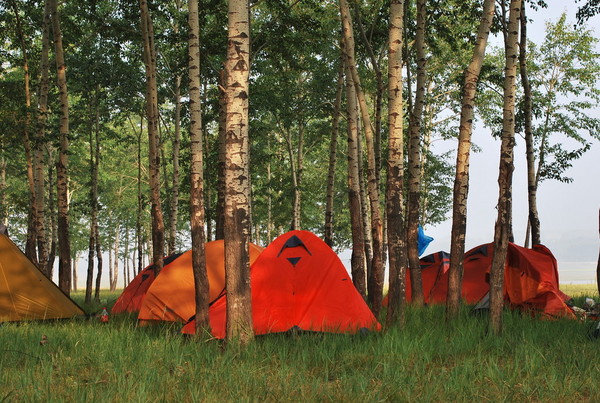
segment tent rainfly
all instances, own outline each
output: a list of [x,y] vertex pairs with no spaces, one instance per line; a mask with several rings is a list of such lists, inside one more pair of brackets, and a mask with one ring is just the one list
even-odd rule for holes
[[38,269],[5,234],[0,233],[0,322],[34,320],[42,320],[69,318],[86,314],[83,310]]

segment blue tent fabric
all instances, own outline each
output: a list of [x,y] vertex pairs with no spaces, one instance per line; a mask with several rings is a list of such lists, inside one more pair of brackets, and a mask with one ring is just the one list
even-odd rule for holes
[[423,228],[420,224],[418,227],[418,253],[420,257],[423,254],[427,247],[434,238],[429,236],[425,235]]

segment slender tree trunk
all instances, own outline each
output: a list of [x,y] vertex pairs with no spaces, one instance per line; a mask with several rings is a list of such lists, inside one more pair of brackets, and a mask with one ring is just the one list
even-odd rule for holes
[[389,259],[389,279],[388,308],[386,322],[389,326],[396,321],[402,325],[405,321],[405,298],[407,261],[403,214],[404,164],[404,133],[402,63],[404,0],[392,0],[390,11],[388,79],[388,102],[389,108],[388,115],[389,129],[388,152],[388,169],[386,201],[387,211],[387,224]]
[[447,319],[454,319],[458,314],[461,296],[466,226],[468,189],[469,185],[469,161],[471,145],[472,125],[474,114],[474,101],[478,79],[483,61],[488,38],[495,11],[495,0],[484,0],[482,15],[471,60],[465,72],[463,88],[455,176],[453,194],[453,216],[452,220],[448,294],[446,309]]
[[7,163],[4,154],[4,147],[3,140],[4,139],[0,138],[0,224],[3,224],[6,228],[8,225],[8,220],[7,203],[6,190],[7,186],[6,181],[6,167]]
[[[535,178],[535,153],[533,141],[532,114],[532,97],[527,68],[527,33],[526,2],[524,2],[520,22],[521,28],[519,60],[521,81],[524,93],[524,108],[523,112],[524,118],[524,126],[526,150],[527,170],[528,196],[528,207],[529,207],[527,236],[529,236],[531,230],[532,245],[541,244],[540,233],[540,223],[537,208]],[[527,241],[525,247],[529,246]]]
[[383,295],[384,270],[382,258],[382,250],[383,244],[381,211],[380,207],[379,190],[376,173],[374,136],[368,109],[356,67],[352,23],[347,0],[340,0],[340,10],[342,17],[345,56],[356,88],[356,94],[360,108],[365,133],[367,149],[367,171],[368,189],[371,217],[371,227],[373,243],[373,249],[372,272],[368,283],[372,312],[378,317],[381,306]]
[[[98,156],[95,154],[98,148],[95,144],[97,140],[95,135],[96,125],[96,121],[90,120],[89,144],[90,150],[90,156],[89,163],[91,183],[89,198],[90,212],[90,231],[88,247],[88,262],[86,282],[86,290],[85,303],[92,303],[94,262],[97,240],[96,236],[97,232],[96,230],[98,225],[97,221],[98,211],[98,175],[97,166]],[[94,106],[95,102],[90,107],[91,110]],[[92,115],[92,110],[89,114]]]
[[75,256],[77,257],[73,258],[72,265],[72,291],[77,292],[78,288],[77,287],[78,276],[77,272],[78,266],[78,256]]
[[180,94],[181,80],[181,76],[177,75],[175,79],[175,129],[173,143],[173,155],[172,157],[173,173],[171,195],[171,209],[169,230],[168,253],[169,255],[175,253],[176,247],[178,211],[179,187],[179,172],[180,168],[179,163],[180,146],[181,138],[181,98]]
[[200,87],[201,83],[200,70],[200,33],[198,7],[198,0],[188,0],[188,23],[189,27],[188,38],[189,59],[188,68],[189,78],[191,159],[190,180],[191,185],[190,194],[190,205],[192,244],[192,265],[195,284],[195,301],[196,305],[195,320],[197,336],[205,336],[203,332],[210,335],[208,314],[209,302],[209,285],[205,261],[205,240],[204,225],[205,221],[204,202],[202,122]]
[[97,269],[95,289],[94,300],[99,303],[100,297],[101,281],[103,270],[103,260],[101,244],[99,234],[99,227],[97,224],[95,227],[95,232],[96,244],[95,242],[96,249]]
[[359,193],[361,213],[363,236],[365,264],[367,276],[367,289],[368,287],[368,281],[372,278],[373,248],[371,220],[370,219],[368,198],[367,194],[364,167],[363,168],[364,162],[363,140],[362,142],[360,119],[358,112],[357,113],[356,121],[357,123],[357,141],[356,141],[358,168],[358,175]]
[[130,242],[129,235],[129,227],[125,228],[124,250],[123,273],[123,288],[126,288],[129,283],[129,256],[130,252],[129,247],[129,240]]
[[[54,165],[51,163],[48,164],[48,205],[50,206],[49,223],[50,235],[48,241],[48,248],[49,252],[46,267],[46,271],[49,275],[49,278],[53,278],[54,260],[55,262],[58,239],[58,225],[54,209],[55,203],[55,189],[54,185],[56,182],[54,176]],[[54,161],[54,152],[52,147],[49,147],[49,161]]]
[[140,120],[140,129],[137,138],[137,162],[138,166],[137,179],[137,199],[138,201],[136,219],[136,229],[137,251],[137,269],[136,273],[140,273],[143,268],[143,247],[142,224],[143,201],[142,188],[142,168],[141,153],[142,145],[141,140],[143,129],[143,118],[141,115]]
[[518,56],[518,44],[519,22],[521,7],[521,0],[511,0],[510,4],[509,21],[505,47],[506,56],[505,63],[503,124],[498,183],[499,184],[498,215],[495,226],[494,243],[494,251],[490,273],[490,331],[494,334],[500,334],[502,327],[502,311],[504,303],[503,289],[505,264],[509,238],[509,225],[511,213],[510,209],[512,196],[511,190],[514,156],[513,151],[515,139],[515,99]]
[[71,251],[69,229],[69,219],[68,215],[69,205],[68,184],[69,180],[68,171],[69,125],[69,108],[66,75],[66,66],[64,60],[64,55],[62,41],[62,35],[60,25],[60,18],[58,13],[57,0],[50,0],[55,49],[55,54],[60,105],[60,122],[59,126],[60,138],[60,152],[57,167],[57,188],[58,210],[59,268],[59,286],[63,292],[70,294],[71,268]]
[[300,229],[300,219],[301,213],[300,209],[301,199],[301,183],[300,185],[301,177],[302,155],[304,131],[301,123],[300,125],[296,155],[294,157],[294,150],[292,138],[290,131],[286,129],[283,130],[288,152],[290,163],[290,170],[292,185],[294,189],[292,207],[292,219],[290,229],[293,230]]
[[147,0],[140,0],[141,22],[144,59],[146,74],[146,111],[148,124],[150,189],[152,224],[152,249],[154,270],[157,275],[162,270],[164,254],[164,223],[160,195],[160,168],[158,126],[158,99],[156,65],[156,55],[152,19],[149,12]]
[[116,224],[115,229],[115,233],[114,244],[113,248],[114,256],[112,263],[112,274],[110,278],[110,291],[115,291],[117,287],[118,277],[119,272],[118,270],[119,262],[118,258],[118,254],[120,246],[120,228],[119,224]]
[[[45,213],[45,166],[43,156],[45,143],[48,109],[49,75],[49,54],[50,40],[49,36],[50,18],[50,11],[48,1],[44,1],[44,13],[42,27],[42,45],[40,57],[40,65],[38,99],[38,108],[37,127],[34,145],[34,176],[36,184],[36,203],[37,223],[36,227],[38,254],[41,267],[49,267],[49,254],[50,240],[46,230],[47,223]],[[53,232],[50,228],[49,233]]]
[[224,239],[225,197],[225,147],[226,137],[225,137],[227,121],[227,93],[226,89],[227,85],[227,70],[222,70],[220,77],[221,84],[219,87],[219,122],[218,147],[217,198],[216,212],[215,235],[215,239]]
[[23,125],[23,140],[25,152],[27,168],[27,177],[29,188],[29,201],[30,205],[26,245],[25,251],[28,258],[37,264],[38,258],[36,250],[38,222],[39,223],[37,207],[38,209],[38,205],[36,197],[36,186],[34,172],[34,164],[30,134],[31,118],[31,101],[30,80],[27,47],[21,24],[21,21],[16,1],[12,0],[11,3],[15,16],[17,36],[20,44],[23,62],[24,84],[25,112],[25,119]]
[[338,74],[337,87],[332,120],[332,128],[329,149],[329,158],[326,197],[325,223],[324,240],[330,247],[333,247],[334,196],[335,176],[337,157],[337,142],[339,131],[339,123],[344,81],[343,59],[341,59]]
[[[360,187],[359,183],[360,179],[359,172],[360,157],[358,151],[359,133],[356,93],[352,75],[346,66],[346,94],[347,120],[348,150],[347,156],[348,160],[348,188],[350,219],[352,232],[352,241],[351,272],[354,285],[363,298],[366,300],[367,296],[365,257],[363,220],[361,210]],[[343,64],[347,66],[345,59]]]
[[415,99],[411,113],[409,130],[410,134],[408,162],[409,167],[408,190],[407,237],[407,249],[411,279],[411,288],[412,302],[418,306],[423,305],[424,301],[421,271],[418,253],[418,235],[420,195],[421,131],[426,81],[425,31],[426,5],[426,0],[417,0],[417,21],[415,41],[417,67],[416,88]]
[[370,41],[365,32],[361,18],[359,4],[358,0],[354,0],[355,12],[357,20],[357,24],[361,38],[364,43],[372,66],[376,77],[377,88],[375,96],[374,137],[376,175],[378,185],[380,182],[381,160],[381,136],[382,106],[385,87],[383,80],[383,75],[380,67],[380,63],[374,52]]
[[250,283],[249,251],[250,229],[250,191],[248,123],[250,55],[250,20],[248,0],[230,0],[228,4],[228,43],[226,67],[227,75],[227,107],[225,155],[225,258],[227,297],[227,339],[243,345],[247,344],[254,339]]
[[269,159],[267,163],[267,181],[268,185],[267,194],[267,213],[266,236],[267,242],[270,242],[273,238],[273,233],[274,229],[272,213],[272,206],[273,192],[271,182],[272,178],[271,167],[271,157],[272,159],[270,136],[267,140],[267,145],[269,152]]

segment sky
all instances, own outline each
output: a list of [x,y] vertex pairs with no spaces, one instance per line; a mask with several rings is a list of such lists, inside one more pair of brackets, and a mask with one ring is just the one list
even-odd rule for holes
[[[541,225],[542,242],[552,251],[558,261],[560,282],[594,282],[599,246],[600,170],[600,144],[596,141],[581,159],[577,160],[566,174],[574,179],[572,183],[562,183],[555,181],[545,181],[540,184],[538,192],[538,206]],[[493,241],[494,225],[497,215],[498,187],[497,183],[499,162],[500,141],[493,139],[485,129],[474,127],[473,141],[485,151],[478,153],[471,153],[469,194],[467,212],[466,250],[478,245]],[[518,138],[515,150],[515,168],[513,178],[513,227],[516,244],[524,244],[527,219],[527,194],[525,148],[523,140]],[[563,12],[567,12],[567,22],[574,24],[577,5],[571,0],[558,6],[536,12],[528,10],[528,17],[533,20],[528,26],[528,35],[536,42],[544,37],[546,21],[556,22]],[[425,228],[426,234],[435,238],[425,253],[432,253],[440,250],[449,251],[451,223],[449,219],[440,225]],[[588,27],[598,26],[600,16],[595,16],[587,22]],[[455,145],[442,144],[437,147],[455,147]],[[491,43],[501,44],[500,40],[494,39]]]

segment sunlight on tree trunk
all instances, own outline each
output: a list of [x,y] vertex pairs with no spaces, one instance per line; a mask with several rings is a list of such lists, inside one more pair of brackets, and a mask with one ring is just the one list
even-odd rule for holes
[[404,131],[402,59],[404,4],[404,0],[393,0],[391,4],[389,36],[388,95],[389,112],[388,116],[389,128],[387,192],[386,196],[388,244],[389,254],[389,279],[388,308],[386,322],[389,326],[397,321],[402,326],[405,322],[405,299],[407,259],[406,252],[406,234],[404,230],[403,210],[404,168]]
[[59,135],[60,152],[57,167],[57,183],[58,217],[59,261],[59,286],[65,293],[70,294],[71,268],[71,250],[69,230],[69,203],[68,184],[69,180],[68,171],[69,129],[69,108],[66,75],[66,66],[64,60],[64,56],[60,23],[60,18],[58,13],[57,0],[50,0],[55,48],[55,55],[57,71],[57,76],[60,104],[60,114]]
[[150,192],[152,220],[152,251],[154,270],[157,275],[162,270],[164,253],[164,224],[160,194],[160,169],[158,127],[158,98],[156,64],[157,63],[152,19],[148,9],[148,1],[140,0],[142,37],[144,60],[146,71],[146,106],[148,137],[149,143],[148,149],[149,157]]
[[347,119],[347,135],[348,149],[347,153],[348,167],[348,187],[349,207],[352,241],[351,270],[353,283],[358,291],[365,300],[367,298],[366,287],[366,280],[365,276],[366,272],[365,263],[364,234],[361,207],[358,166],[360,162],[357,145],[358,141],[358,117],[355,88],[352,76],[346,66],[346,97]]
[[249,252],[250,230],[250,195],[248,119],[250,58],[250,20],[248,0],[229,0],[228,42],[226,68],[227,74],[227,110],[225,152],[225,259],[227,298],[227,338],[229,342],[245,345],[254,339],[253,326],[250,281]]
[[474,100],[479,76],[485,53],[487,42],[495,11],[495,0],[484,0],[481,21],[478,30],[472,58],[465,72],[464,79],[456,165],[453,195],[453,210],[451,236],[448,294],[446,310],[448,320],[457,318],[461,297],[463,266],[467,213],[467,204],[469,181],[469,161],[471,145],[472,127],[474,116]]
[[195,333],[198,338],[210,333],[208,312],[209,306],[209,283],[206,269],[204,224],[205,224],[204,198],[202,116],[200,87],[201,83],[200,54],[200,32],[198,8],[198,0],[188,0],[188,21],[189,29],[188,38],[189,60],[188,66],[189,82],[190,116],[190,145],[191,157],[190,180],[191,185],[190,194],[190,207],[192,242],[192,264],[195,288],[195,303],[196,307],[195,316]]
[[490,273],[490,331],[494,334],[499,334],[502,329],[502,312],[504,304],[504,297],[503,292],[505,264],[509,238],[509,225],[511,213],[511,190],[514,156],[513,150],[515,141],[515,101],[518,54],[518,40],[521,0],[511,0],[510,4],[509,21],[505,45],[505,63],[503,125],[498,182],[499,186],[498,215],[495,226],[494,241],[494,251]]

